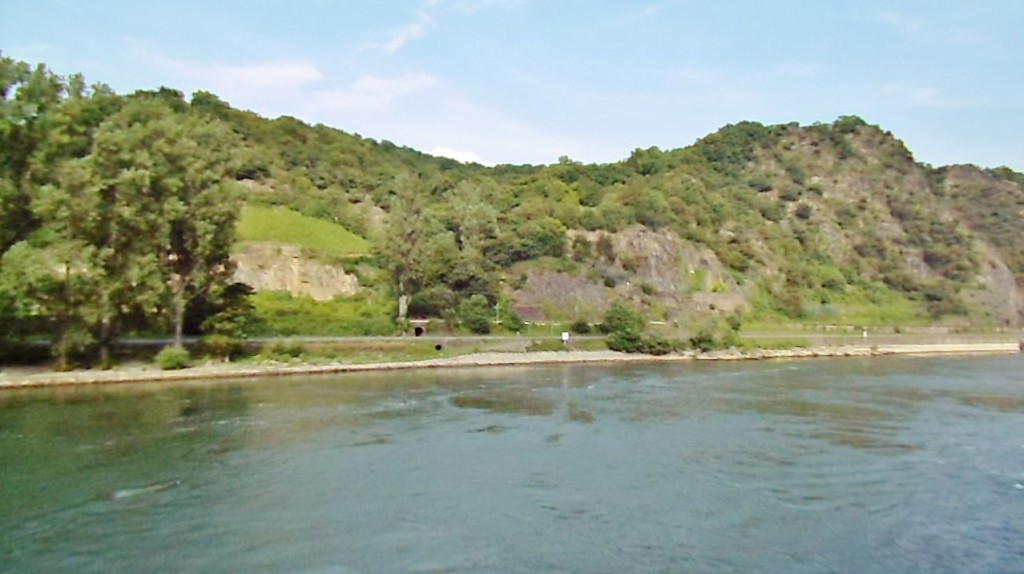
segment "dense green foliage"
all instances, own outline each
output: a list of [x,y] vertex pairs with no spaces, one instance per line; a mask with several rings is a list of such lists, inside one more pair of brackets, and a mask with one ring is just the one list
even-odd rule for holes
[[[736,333],[719,320],[738,308],[760,322],[794,321],[865,324],[983,320],[1021,323],[1020,310],[997,310],[999,289],[1019,289],[1024,276],[1023,226],[1024,176],[1009,169],[933,168],[916,163],[900,141],[853,115],[828,124],[766,126],[751,121],[729,125],[684,149],[637,148],[622,162],[588,166],[565,157],[547,166],[469,165],[288,117],[269,119],[232,108],[213,94],[198,91],[189,98],[170,88],[119,96],[107,88],[0,56],[0,338],[8,349],[31,337],[48,336],[63,367],[78,358],[108,360],[110,344],[134,333],[204,334],[214,355],[229,355],[242,337],[255,334],[391,334],[411,315],[437,318],[471,332],[488,332],[495,317],[507,330],[518,331],[517,300],[531,312],[583,325],[604,315],[610,347],[659,353],[674,346],[644,331],[649,320],[660,320],[699,347],[730,344]],[[230,251],[235,240],[289,243],[360,276],[360,295],[323,302],[231,287]],[[996,283],[991,270],[1003,264],[1017,284]]]
[[257,321],[249,334],[266,336],[273,335],[349,336],[360,335],[391,335],[396,333],[396,328],[392,320],[392,307],[388,301],[373,297],[359,296],[351,298],[338,298],[325,302],[319,302],[307,297],[294,297],[282,292],[259,292],[251,298]]
[[680,349],[680,345],[660,336],[645,333],[646,321],[640,313],[620,303],[616,303],[611,305],[606,313],[601,327],[608,335],[606,342],[607,346],[610,350],[628,353],[642,353],[654,355],[664,355]]
[[0,160],[0,220],[6,222],[0,269],[0,291],[7,300],[1,305],[11,334],[49,332],[61,366],[95,342],[102,363],[109,362],[111,344],[127,332],[171,327],[179,347],[188,306],[197,300],[214,298],[228,283],[232,271],[228,257],[241,198],[231,180],[239,141],[227,125],[201,117],[161,93],[141,93],[122,99],[100,86],[88,90],[80,78],[64,81],[41,66],[30,72],[25,65],[0,57],[0,77],[4,78],[0,134],[4,155]]

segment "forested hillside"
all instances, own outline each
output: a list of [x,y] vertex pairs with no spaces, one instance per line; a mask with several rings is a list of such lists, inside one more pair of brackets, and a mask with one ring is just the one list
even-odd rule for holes
[[[1024,320],[1024,176],[1011,170],[959,166],[936,168],[918,163],[895,136],[854,116],[812,126],[736,123],[678,150],[638,149],[616,164],[582,164],[567,157],[549,166],[472,166],[288,117],[269,119],[233,108],[210,93],[183,94],[170,88],[119,95],[103,86],[2,57],[0,73],[0,336],[7,342],[45,334],[62,360],[87,351],[105,362],[111,344],[130,334],[222,333],[226,336],[314,329],[318,335],[401,332],[407,316],[432,317],[485,332],[496,315],[505,329],[521,327],[520,319],[598,323],[613,303],[622,303],[681,332],[712,320],[860,325],[941,323],[962,326],[1020,326]],[[263,253],[275,245],[350,277],[354,292],[321,302],[232,284],[239,253]],[[248,206],[246,225],[235,233],[244,206]]]

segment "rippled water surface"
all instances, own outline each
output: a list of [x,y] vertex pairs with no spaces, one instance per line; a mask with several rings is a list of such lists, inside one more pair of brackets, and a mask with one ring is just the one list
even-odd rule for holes
[[635,366],[557,366],[80,389],[0,393],[0,571],[21,572],[850,572],[1018,573],[1024,571],[1024,355],[985,358],[832,360]]

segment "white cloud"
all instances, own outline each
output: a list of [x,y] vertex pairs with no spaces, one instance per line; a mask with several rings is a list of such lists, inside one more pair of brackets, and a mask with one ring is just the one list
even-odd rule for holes
[[417,13],[417,20],[391,33],[387,39],[381,42],[375,42],[364,44],[359,51],[372,50],[380,50],[390,54],[394,54],[411,41],[423,37],[429,27],[433,26],[436,22],[429,10],[440,3],[436,0],[431,0]]
[[363,77],[343,89],[316,92],[297,115],[309,121],[322,123],[378,140],[387,140],[416,149],[462,161],[473,161],[487,165],[494,162],[535,163],[554,162],[560,154],[574,154],[581,146],[579,141],[569,141],[553,132],[550,126],[538,127],[508,112],[474,100],[443,79],[421,73],[394,77]]
[[437,79],[425,73],[413,73],[395,77],[364,76],[357,79],[347,88],[343,89],[314,91],[311,95],[314,106],[338,110],[349,110],[353,111],[368,110],[378,111],[386,108],[395,100],[406,95],[418,93],[431,88],[439,83]]
[[494,165],[485,161],[477,154],[471,151],[459,150],[448,147],[436,147],[429,151],[430,155],[445,157],[464,163],[477,163],[483,165]]
[[279,60],[247,65],[218,65],[185,67],[181,68],[183,74],[216,86],[226,86],[232,89],[244,89],[259,90],[280,89],[284,87],[300,87],[323,81],[324,75],[314,66],[306,62],[298,61]]
[[383,44],[382,48],[389,53],[393,53],[399,50],[409,41],[424,36],[427,28],[434,24],[434,19],[429,14],[421,13],[417,21],[397,31],[388,41]]
[[304,93],[313,85],[324,81],[326,77],[314,64],[301,60],[272,60],[247,64],[209,64],[186,61],[143,50],[136,49],[136,56],[148,65],[162,69],[173,78],[172,84],[185,90],[204,90],[212,92],[235,106],[252,109],[270,115],[294,113],[288,110],[302,100]]

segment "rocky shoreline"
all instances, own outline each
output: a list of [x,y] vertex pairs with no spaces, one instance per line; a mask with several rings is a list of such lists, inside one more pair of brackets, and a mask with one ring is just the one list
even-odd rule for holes
[[876,346],[845,346],[743,351],[728,350],[705,353],[691,352],[661,356],[630,354],[608,351],[493,352],[407,362],[304,364],[266,363],[258,364],[212,363],[180,370],[166,371],[153,366],[127,367],[109,370],[83,370],[67,372],[32,372],[16,369],[0,371],[0,390],[62,386],[248,378],[419,369],[460,368],[582,363],[667,362],[801,359],[806,358],[866,357],[894,355],[1010,354],[1021,352],[1017,343],[974,343],[970,344],[911,344]]

